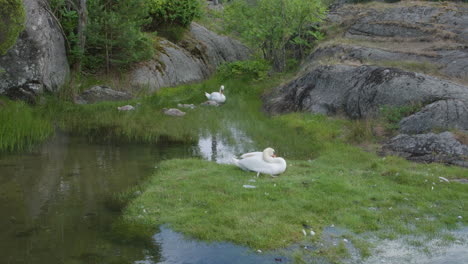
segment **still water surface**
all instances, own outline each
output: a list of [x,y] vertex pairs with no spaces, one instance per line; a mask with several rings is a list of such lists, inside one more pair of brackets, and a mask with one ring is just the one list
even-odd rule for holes
[[[182,236],[164,228],[155,238],[152,244],[138,245],[126,244],[110,239],[110,226],[119,214],[107,208],[106,201],[113,195],[141,182],[152,173],[157,163],[165,159],[195,157],[199,157],[223,163],[228,162],[234,155],[246,150],[244,147],[232,146],[218,136],[208,134],[201,137],[198,144],[191,145],[93,144],[82,138],[75,138],[59,133],[55,137],[32,153],[0,156],[0,263],[48,263],[180,263],[195,263],[192,256],[186,254],[181,258],[173,248],[176,241],[176,245],[195,246],[196,242],[183,242]],[[231,256],[242,256],[243,263],[271,263],[271,258],[266,256],[262,259],[247,249],[229,244],[222,244],[225,252],[230,252]],[[204,245],[204,253],[213,260],[219,252],[207,250],[210,246]]]

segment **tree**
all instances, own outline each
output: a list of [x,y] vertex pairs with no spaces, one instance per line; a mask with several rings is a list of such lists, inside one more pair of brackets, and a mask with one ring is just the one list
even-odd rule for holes
[[142,26],[149,22],[147,4],[145,0],[88,0],[88,10],[89,14],[86,35],[85,65],[87,69],[92,70],[103,68],[108,72],[113,68],[125,68],[130,64],[139,61],[151,58],[153,53],[152,41],[141,30]]
[[226,27],[228,31],[235,32],[245,41],[253,47],[260,49],[263,57],[272,63],[273,67],[276,71],[284,71],[286,67],[286,61],[288,57],[287,50],[288,43],[295,43],[301,45],[308,44],[304,41],[308,35],[316,34],[314,30],[309,29],[309,26],[320,22],[323,18],[326,11],[320,0],[235,0],[225,8]]

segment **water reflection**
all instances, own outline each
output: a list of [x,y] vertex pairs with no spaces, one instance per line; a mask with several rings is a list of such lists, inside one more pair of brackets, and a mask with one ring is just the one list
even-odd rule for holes
[[134,145],[106,145],[90,144],[80,138],[71,138],[59,133],[56,137],[30,154],[0,156],[0,209],[2,213],[0,220],[0,263],[111,263],[117,261],[121,263],[129,263],[142,258],[145,252],[157,257],[158,248],[144,248],[113,243],[107,237],[112,222],[118,215],[105,207],[106,199],[113,194],[124,190],[139,183],[145,177],[150,175],[156,163],[163,159],[191,157],[197,154],[193,146],[177,145],[160,146]]
[[[164,226],[162,226],[159,233],[153,236],[155,244],[159,246],[161,250],[161,260],[156,263],[165,264],[174,263],[197,264],[217,264],[221,263],[238,264],[250,264],[276,263],[281,260],[282,263],[288,263],[287,259],[271,253],[265,254],[266,253],[256,254],[250,249],[229,243],[210,243],[189,239],[178,233],[171,230]],[[156,262],[146,259],[134,263],[139,264],[153,264]]]
[[242,131],[231,125],[230,125],[228,130],[226,134],[221,135],[221,133],[216,134],[207,132],[201,135],[198,142],[198,149],[202,157],[207,160],[216,161],[217,163],[228,164],[232,164],[232,159],[242,153],[253,151],[254,142]]

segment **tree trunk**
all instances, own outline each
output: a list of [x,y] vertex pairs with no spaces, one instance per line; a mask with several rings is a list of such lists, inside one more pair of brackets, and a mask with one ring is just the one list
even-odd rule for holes
[[74,68],[75,70],[79,72],[81,71],[82,57],[84,53],[86,43],[86,39],[85,32],[87,21],[87,5],[86,0],[78,0],[77,8],[78,18],[77,33],[78,37],[78,41],[77,45],[79,52],[79,57],[75,63]]

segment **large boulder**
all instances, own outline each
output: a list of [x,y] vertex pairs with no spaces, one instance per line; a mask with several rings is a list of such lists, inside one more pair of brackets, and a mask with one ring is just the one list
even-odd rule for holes
[[209,77],[216,69],[216,67],[223,63],[247,59],[250,53],[249,49],[238,41],[225,36],[221,36],[195,23],[192,23],[189,32],[181,42],[177,45],[167,40],[160,40],[159,44],[160,48],[157,57],[149,61],[138,64],[130,74],[131,82],[135,85],[149,88],[151,90],[156,90],[162,87],[173,86],[180,84],[203,80]]
[[383,152],[387,154],[399,155],[413,161],[424,162],[442,162],[461,166],[468,167],[468,146],[463,144],[455,138],[453,134],[448,132],[437,134],[431,133],[425,134],[413,135],[401,134],[389,140],[383,147]]
[[[422,74],[404,71],[399,69],[373,66],[361,66],[334,65],[330,66],[319,66],[303,75],[280,87],[271,95],[265,97],[265,108],[272,113],[281,113],[295,111],[304,111],[331,115],[332,114],[343,113],[352,118],[376,117],[383,106],[396,107],[414,104],[425,106],[421,110],[408,118],[408,122],[402,120],[402,129],[406,132],[422,132],[437,128],[455,128],[468,130],[468,87]],[[434,118],[437,114],[441,118]],[[427,119],[432,119],[431,123]]]
[[16,43],[4,56],[0,56],[0,94],[4,94],[10,97],[34,101],[35,96],[45,91],[55,92],[63,85],[69,72],[69,66],[67,60],[64,40],[60,28],[47,9],[47,1],[24,0],[24,4],[26,12],[26,20],[25,29],[20,35]]

